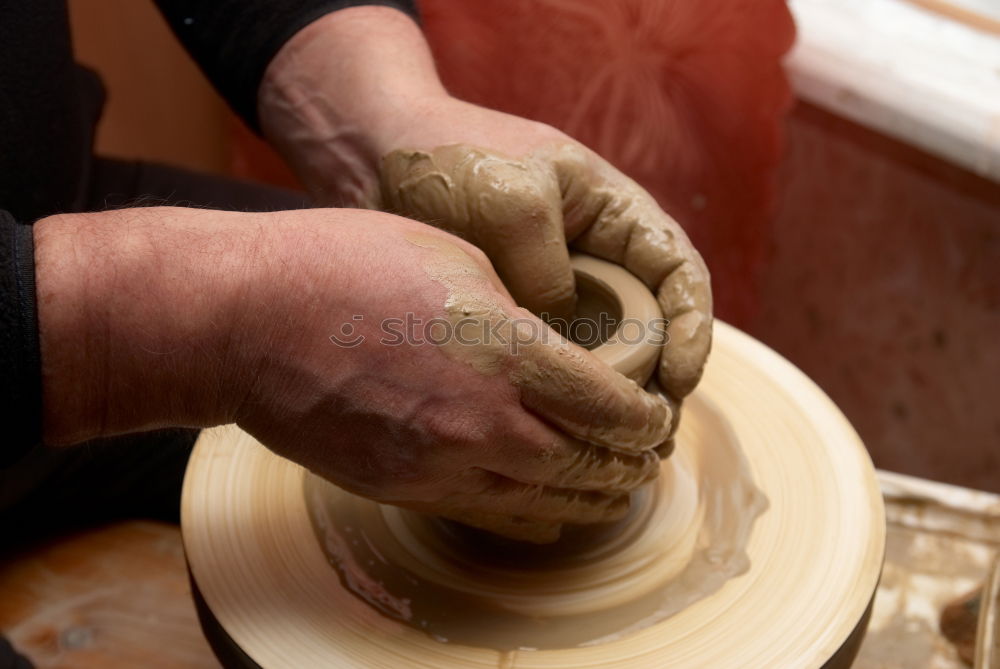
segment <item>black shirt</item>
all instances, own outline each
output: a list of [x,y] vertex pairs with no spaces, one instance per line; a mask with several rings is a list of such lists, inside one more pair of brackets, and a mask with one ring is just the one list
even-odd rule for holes
[[[41,440],[41,378],[35,298],[33,248],[30,222],[53,213],[80,211],[95,128],[104,97],[99,78],[73,61],[66,0],[0,0],[0,425],[4,425],[4,436],[0,440],[0,464],[10,463]],[[252,128],[257,129],[256,106],[257,89],[266,67],[281,46],[299,30],[324,14],[350,6],[379,5],[394,7],[415,16],[414,0],[156,0],[157,6],[187,50],[230,105]]]

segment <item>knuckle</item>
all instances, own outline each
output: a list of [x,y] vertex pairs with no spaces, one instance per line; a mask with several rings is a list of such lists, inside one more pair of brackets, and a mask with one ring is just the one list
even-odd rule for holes
[[487,422],[482,414],[463,407],[427,412],[419,420],[422,430],[430,441],[437,444],[454,446],[466,444],[482,440],[488,431]]
[[483,268],[492,266],[490,260],[486,253],[480,248],[472,244],[468,244],[463,249],[477,265]]
[[496,162],[484,167],[480,172],[478,181],[483,187],[477,199],[478,212],[484,219],[501,228],[512,226],[522,229],[526,226],[544,227],[552,220],[558,188],[550,174],[535,166],[524,163],[506,162]]

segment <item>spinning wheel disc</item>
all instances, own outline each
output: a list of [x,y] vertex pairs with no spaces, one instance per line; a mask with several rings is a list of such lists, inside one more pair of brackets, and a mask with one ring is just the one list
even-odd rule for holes
[[713,593],[660,622],[608,642],[586,647],[509,652],[440,641],[407,625],[387,618],[345,588],[316,538],[304,492],[308,475],[302,468],[271,453],[250,436],[232,427],[208,431],[200,438],[189,465],[182,502],[182,525],[185,547],[194,580],[221,627],[256,662],[265,668],[318,666],[410,668],[477,667],[561,667],[629,669],[655,667],[819,667],[827,663],[850,638],[864,616],[876,587],[884,551],[884,511],[872,463],[852,427],[819,388],[789,363],[756,340],[718,321],[713,352],[701,384],[686,404],[674,457],[689,457],[731,439],[746,457],[753,480],[766,496],[770,507],[757,519],[746,546],[750,567]]

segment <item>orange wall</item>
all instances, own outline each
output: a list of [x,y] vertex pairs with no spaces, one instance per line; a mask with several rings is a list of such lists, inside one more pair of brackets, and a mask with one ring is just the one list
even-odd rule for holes
[[119,157],[145,159],[213,172],[227,172],[230,161],[229,147],[231,131],[229,112],[172,34],[150,0],[69,0],[76,59],[100,72],[109,93],[97,139],[98,152]]

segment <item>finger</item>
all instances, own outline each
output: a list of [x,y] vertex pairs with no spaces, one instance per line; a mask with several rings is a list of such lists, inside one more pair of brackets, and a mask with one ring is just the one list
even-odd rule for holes
[[474,241],[489,257],[503,282],[518,303],[537,315],[545,313],[555,318],[569,320],[575,308],[575,280],[563,231],[560,196],[554,173],[532,162],[505,161],[494,157],[485,157],[475,166],[476,176],[468,178],[469,188],[478,190],[477,197],[470,200],[469,212],[470,220],[475,221]]
[[664,391],[655,379],[649,381],[646,386],[647,391],[659,396],[667,402],[671,409],[673,418],[671,426],[669,438],[662,444],[655,449],[655,453],[663,460],[671,456],[675,448],[675,436],[680,423],[683,402]]
[[525,541],[538,544],[552,543],[560,538],[562,524],[557,522],[534,521],[519,517],[488,512],[477,512],[459,509],[455,509],[441,514],[451,520],[517,541]]
[[431,152],[394,152],[383,161],[382,184],[384,204],[401,214],[432,224],[464,238],[484,251],[518,304],[537,314],[547,313],[556,318],[569,320],[575,307],[575,283],[563,230],[559,185],[552,168],[542,161],[509,159],[460,145],[439,147]]
[[515,366],[511,376],[512,381],[519,390],[522,404],[544,419],[579,440],[618,451],[636,453],[656,447],[666,440],[669,435],[672,418],[669,406],[663,399],[647,393],[633,381],[623,376],[579,346],[554,337],[534,337],[529,343],[514,346]]
[[667,323],[665,344],[660,358],[659,379],[665,390],[675,397],[683,397],[690,393],[699,380],[711,346],[712,302],[709,274],[703,261],[679,226],[656,206],[646,194],[632,193],[627,203],[619,203],[609,207],[599,220],[576,240],[575,247],[620,264],[644,281],[654,291]]
[[466,481],[469,492],[463,495],[451,495],[449,501],[460,501],[460,504],[449,504],[450,508],[467,512],[507,515],[538,522],[587,524],[608,522],[622,518],[629,510],[629,497],[625,494],[610,495],[590,490],[576,490],[524,483],[485,469],[477,469],[471,471]]
[[711,348],[712,334],[712,298],[707,269],[699,256],[684,263],[671,272],[661,284],[657,294],[658,301],[668,322],[665,344],[661,353],[658,378],[666,391],[676,397],[684,397],[692,391],[700,379]]
[[671,456],[675,449],[675,439],[671,437],[665,442],[653,450],[661,460],[665,460]]
[[574,439],[557,431],[533,416],[526,421],[500,436],[505,446],[487,466],[494,471],[522,483],[618,494],[631,491],[656,478],[659,472],[660,461],[655,452],[649,451],[633,454],[616,451]]
[[413,508],[449,516],[459,512],[469,515],[489,514],[515,517],[535,522],[589,524],[607,522],[619,519],[627,513],[629,506],[628,494],[606,494],[595,491],[576,490],[523,483],[498,473],[476,468],[468,471],[459,490],[451,493],[444,500],[412,504]]
[[672,417],[672,422],[669,434],[671,440],[675,435],[679,426],[683,401],[664,391],[656,379],[652,379],[646,384],[645,389],[649,392],[664,400],[671,409]]
[[709,271],[679,224],[660,209],[654,199],[634,182],[591,153],[565,152],[555,160],[564,194],[564,214],[568,236],[577,249],[622,265],[642,280],[655,292],[668,324],[666,331],[668,339],[660,358],[659,378],[665,390],[673,396],[680,398],[690,393],[697,383],[711,347],[712,301]]

